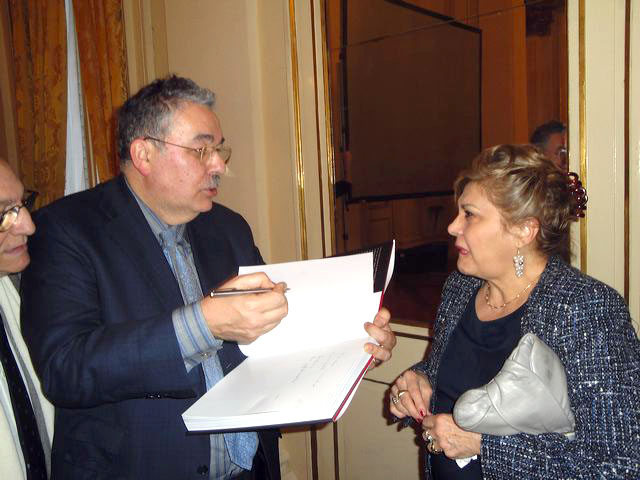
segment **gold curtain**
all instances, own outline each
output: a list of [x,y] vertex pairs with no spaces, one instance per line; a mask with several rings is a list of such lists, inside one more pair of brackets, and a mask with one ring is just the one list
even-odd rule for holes
[[16,113],[18,140],[18,165],[24,184],[29,188],[37,189],[41,194],[39,204],[45,204],[64,195],[65,176],[67,81],[66,25],[64,0],[11,0],[9,4],[15,67]]
[[114,134],[115,127],[114,113],[127,97],[127,83],[126,60],[122,0],[73,0],[82,82],[85,112],[85,128],[88,158],[89,185],[94,186],[99,181],[103,182],[118,174],[118,165]]

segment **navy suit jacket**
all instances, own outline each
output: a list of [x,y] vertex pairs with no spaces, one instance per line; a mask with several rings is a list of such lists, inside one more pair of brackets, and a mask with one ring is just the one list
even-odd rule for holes
[[[202,366],[186,371],[172,323],[172,311],[183,304],[179,286],[137,202],[121,176],[95,188],[63,198],[40,210],[35,217],[37,230],[28,242],[32,260],[22,279],[22,319],[23,331],[45,394],[56,407],[55,429],[52,457],[54,478],[163,479],[208,478],[210,451],[208,435],[188,433],[180,415],[206,391]],[[263,263],[248,225],[241,216],[217,203],[211,211],[201,214],[186,226],[202,288],[206,292],[238,272],[238,266]],[[273,429],[260,432],[260,458],[264,459],[271,478],[280,478],[278,454],[278,432]],[[235,343],[226,341],[219,354],[225,374],[245,359]]]

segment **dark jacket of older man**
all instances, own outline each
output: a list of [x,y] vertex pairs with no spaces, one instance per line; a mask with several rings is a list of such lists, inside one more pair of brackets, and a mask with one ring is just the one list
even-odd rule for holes
[[[29,243],[33,263],[23,276],[23,319],[26,337],[45,392],[56,407],[56,432],[53,445],[53,477],[61,479],[84,478],[125,479],[185,479],[208,478],[210,459],[209,435],[187,433],[181,415],[206,389],[202,365],[186,372],[171,318],[172,311],[183,303],[179,286],[141,210],[123,178],[119,177],[95,188],[60,200],[40,211],[36,218],[39,230]],[[263,263],[248,225],[242,217],[217,203],[210,212],[202,213],[186,225],[202,289],[208,291],[237,272],[238,266]],[[267,466],[264,478],[280,478],[277,440],[278,431],[270,430],[259,433],[260,447],[258,454]],[[235,343],[227,342],[218,354],[225,374],[244,359]]]

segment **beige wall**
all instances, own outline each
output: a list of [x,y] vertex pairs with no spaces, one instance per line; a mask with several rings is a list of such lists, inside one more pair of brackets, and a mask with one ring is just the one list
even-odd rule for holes
[[256,242],[268,263],[297,259],[300,254],[297,226],[293,145],[291,132],[289,62],[286,2],[263,2],[232,0],[167,0],[163,1],[136,0],[129,3],[126,9],[128,53],[133,91],[154,78],[170,72],[189,77],[217,94],[216,111],[221,120],[224,135],[233,152],[230,168],[232,174],[223,180],[218,201],[241,213],[252,227]]
[[[637,203],[629,202],[629,198],[637,200],[640,187],[638,180],[638,154],[637,143],[631,144],[630,157],[626,159],[625,144],[625,1],[603,2],[597,0],[570,0],[568,4],[569,36],[569,130],[570,169],[579,172],[588,190],[589,200],[586,219],[573,232],[573,240],[581,246],[577,264],[582,270],[614,287],[624,296],[627,291],[632,317],[637,321],[640,314],[638,302],[640,266],[637,260],[639,244],[629,236],[640,228],[640,217],[637,213]],[[631,78],[637,78],[640,55],[636,41],[635,48],[630,52]],[[630,127],[631,142],[637,142],[637,108],[630,102],[632,123]],[[637,12],[632,18],[631,26],[637,40],[638,17]],[[581,4],[584,17],[582,41],[580,37]],[[630,175],[629,190],[625,190],[625,175]],[[633,0],[632,11],[638,10],[638,0]],[[627,251],[624,242],[629,242]],[[626,214],[625,205],[630,208]]]
[[630,108],[629,141],[629,171],[630,191],[628,200],[629,218],[634,219],[630,226],[629,237],[629,243],[630,253],[628,261],[630,279],[629,286],[629,304],[632,315],[636,323],[636,330],[640,333],[640,220],[640,169],[640,109],[636,107],[640,104],[640,0],[632,0],[631,5],[630,40],[631,56],[631,68],[629,81],[630,95],[629,104]]
[[221,120],[225,137],[233,149],[232,177],[225,178],[218,201],[242,213],[252,227],[256,240],[266,260],[271,262],[296,259],[297,253],[296,246],[291,145],[288,117],[287,48],[286,12],[281,2],[273,2],[268,9],[254,1],[222,0],[215,2],[204,0],[165,0],[168,70],[192,78],[197,82],[213,90],[217,95],[216,110]]

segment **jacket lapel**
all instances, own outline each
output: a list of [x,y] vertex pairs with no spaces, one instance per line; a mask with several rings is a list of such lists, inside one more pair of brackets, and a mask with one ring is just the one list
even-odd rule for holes
[[[224,226],[217,225],[211,215],[205,213],[200,215],[187,225],[187,232],[202,289],[205,295],[224,281],[238,273],[238,264],[228,239],[224,234]],[[203,226],[203,222],[209,223]]]
[[545,297],[549,297],[553,303],[558,301],[555,290],[560,265],[563,261],[555,255],[548,258],[547,264],[536,285],[533,289],[527,302],[527,308],[521,322],[521,332],[523,335],[527,333],[535,333],[542,341],[548,342],[544,326],[544,310],[540,308],[531,308],[532,305],[537,307],[546,303]]
[[[106,230],[114,243],[125,253],[136,268],[146,279],[148,287],[155,292],[159,302],[167,309],[171,309],[183,302],[179,286],[165,258],[161,248],[140,208],[121,175],[115,180],[106,185],[101,208],[108,218]],[[216,225],[213,217],[208,214],[202,214],[187,225],[187,231],[203,293],[207,293],[229,277],[237,274],[238,267],[223,226]],[[218,352],[222,367],[225,374],[239,364],[244,358],[236,343],[225,341],[222,349]],[[209,222],[206,226],[202,222]]]
[[105,185],[105,191],[100,207],[108,218],[105,230],[112,240],[127,256],[138,272],[146,278],[146,283],[150,289],[154,291],[161,305],[168,309],[182,303],[182,298],[178,284],[165,258],[161,248],[140,208],[125,182],[124,177],[121,175],[113,181]]

